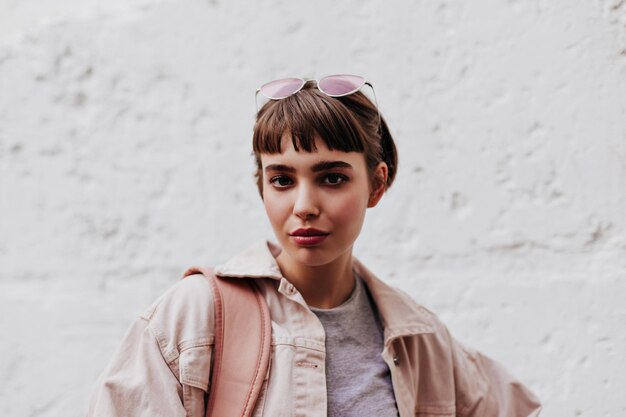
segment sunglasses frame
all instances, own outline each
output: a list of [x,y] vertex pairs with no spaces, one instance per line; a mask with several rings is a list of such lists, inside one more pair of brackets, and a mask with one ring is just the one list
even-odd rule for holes
[[[375,91],[373,86],[370,82],[366,81],[364,77],[358,75],[363,81],[358,87],[348,92],[341,94],[330,94],[322,89],[319,85],[321,81],[329,78],[347,76],[356,76],[351,74],[335,74],[322,77],[319,80],[315,79],[306,79],[299,77],[288,77],[274,80],[264,84],[255,91],[255,101],[257,112],[259,111],[258,98],[259,93],[270,100],[280,100],[296,94],[303,89],[307,82],[311,81],[315,81],[318,90],[330,97],[338,98],[353,94],[358,91],[366,85],[371,88],[375,106],[378,112],[379,128],[380,129],[382,121]],[[271,97],[262,92],[263,87],[271,83],[284,80],[290,80],[288,79],[299,80],[302,82],[299,88],[287,96],[277,98]]]

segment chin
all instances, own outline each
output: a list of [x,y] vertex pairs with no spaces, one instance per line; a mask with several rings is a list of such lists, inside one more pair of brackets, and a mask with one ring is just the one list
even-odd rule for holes
[[287,242],[282,242],[283,248],[291,259],[301,265],[309,267],[317,267],[329,264],[336,260],[350,248],[350,246],[338,248],[335,246],[325,244],[314,246],[299,246],[288,240]]
[[318,247],[305,247],[290,245],[286,250],[286,251],[290,258],[303,265],[312,267],[326,265],[336,258],[322,248]]

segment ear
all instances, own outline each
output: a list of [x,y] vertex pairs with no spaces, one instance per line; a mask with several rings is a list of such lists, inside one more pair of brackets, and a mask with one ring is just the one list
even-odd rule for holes
[[386,163],[381,161],[376,168],[374,175],[374,182],[373,186],[376,187],[371,191],[367,208],[371,208],[376,206],[382,197],[386,189],[386,186],[388,174],[388,167]]

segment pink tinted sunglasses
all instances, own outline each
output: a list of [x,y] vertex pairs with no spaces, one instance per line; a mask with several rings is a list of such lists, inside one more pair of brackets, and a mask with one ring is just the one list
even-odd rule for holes
[[[378,109],[377,101],[373,86],[368,82],[362,76],[346,74],[340,74],[326,76],[316,81],[318,90],[331,97],[340,97],[352,94],[360,90],[364,85],[368,85],[372,90],[374,98],[374,103]],[[257,112],[258,110],[258,94],[260,93],[267,98],[273,100],[280,100],[295,94],[303,88],[307,80],[295,77],[290,77],[269,82],[258,88],[255,94],[255,100],[257,103]]]

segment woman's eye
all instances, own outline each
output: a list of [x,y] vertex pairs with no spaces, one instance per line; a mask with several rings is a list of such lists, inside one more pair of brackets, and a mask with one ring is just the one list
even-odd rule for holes
[[338,185],[343,183],[347,181],[348,179],[347,177],[341,174],[332,173],[327,175],[324,178],[324,183],[331,185]]
[[275,187],[279,188],[283,188],[288,186],[292,184],[292,182],[290,178],[285,176],[277,176],[270,179],[270,183]]

